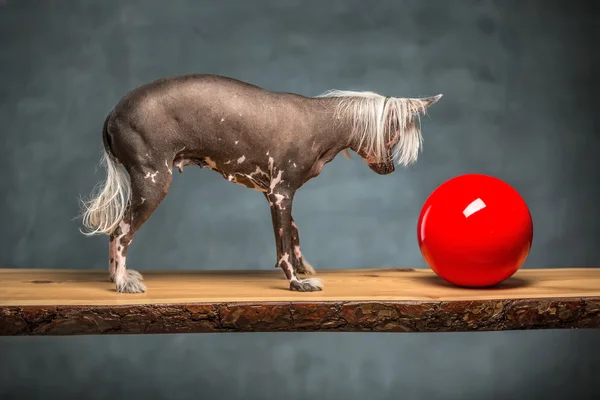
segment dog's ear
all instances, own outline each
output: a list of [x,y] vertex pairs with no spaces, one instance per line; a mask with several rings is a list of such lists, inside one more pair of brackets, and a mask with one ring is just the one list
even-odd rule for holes
[[425,103],[425,108],[427,108],[439,101],[443,95],[442,94],[438,94],[440,95],[418,99]]

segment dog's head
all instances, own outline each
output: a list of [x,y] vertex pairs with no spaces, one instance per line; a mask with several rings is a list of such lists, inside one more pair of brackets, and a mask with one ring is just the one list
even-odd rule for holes
[[383,107],[383,116],[379,125],[374,120],[360,142],[351,148],[367,163],[371,170],[381,175],[386,175],[394,172],[396,163],[407,165],[416,161],[421,146],[422,140],[419,124],[419,113],[425,113],[427,108],[438,101],[443,95],[418,99],[396,98],[386,98]]

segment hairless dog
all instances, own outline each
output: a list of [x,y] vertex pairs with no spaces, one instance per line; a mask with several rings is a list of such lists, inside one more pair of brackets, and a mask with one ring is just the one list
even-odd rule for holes
[[102,162],[106,168],[106,180],[96,188],[90,199],[82,201],[82,217],[86,235],[104,234],[109,236],[109,276],[119,293],[139,293],[147,291],[140,273],[126,268],[126,253],[135,235],[167,195],[171,184],[173,167],[183,172],[184,167],[194,165],[216,171],[229,181],[262,192],[270,206],[277,253],[276,267],[283,269],[291,290],[306,292],[322,290],[324,284],[317,278],[299,278],[298,274],[314,275],[314,270],[302,257],[297,226],[292,218],[292,204],[296,191],[309,180],[319,175],[324,165],[341,152],[350,158],[348,150],[354,151],[378,174],[388,174],[394,171],[396,162],[405,166],[416,161],[423,141],[419,125],[421,114],[441,97],[409,98],[387,97],[371,92],[331,90],[315,97],[271,91],[235,79],[209,74],[192,74],[161,79],[141,86],[126,94],[106,117],[102,132],[104,151]]

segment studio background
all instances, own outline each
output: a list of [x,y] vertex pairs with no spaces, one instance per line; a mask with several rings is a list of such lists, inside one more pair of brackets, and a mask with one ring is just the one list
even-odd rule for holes
[[[418,1],[264,1],[6,0],[0,1],[0,192],[0,267],[107,269],[107,239],[80,235],[77,197],[87,195],[105,172],[96,170],[102,149],[101,130],[104,117],[124,93],[143,83],[169,75],[204,72],[231,76],[269,89],[313,96],[331,88],[376,91],[387,95],[409,97],[445,94],[423,121],[424,149],[417,164],[388,176],[377,176],[362,161],[338,157],[297,193],[294,209],[304,255],[319,270],[343,268],[426,267],[416,244],[416,223],[423,201],[441,182],[460,174],[474,172],[494,175],[513,185],[529,203],[534,223],[534,245],[523,268],[600,266],[598,192],[600,142],[596,107],[598,14],[592,1]],[[0,338],[0,399],[261,399],[570,399],[599,398],[600,334],[596,331],[529,331],[519,332],[427,334],[312,333]],[[137,235],[128,254],[129,266],[142,272],[155,269],[273,269],[275,248],[268,206],[260,193],[229,183],[213,172],[192,167],[175,174],[169,195]]]

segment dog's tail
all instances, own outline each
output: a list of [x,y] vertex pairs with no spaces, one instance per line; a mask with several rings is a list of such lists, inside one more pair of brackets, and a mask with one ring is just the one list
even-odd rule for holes
[[81,231],[84,235],[89,236],[99,234],[103,234],[110,235],[123,219],[125,212],[130,200],[131,186],[130,178],[123,166],[114,155],[111,149],[111,142],[108,130],[108,124],[112,113],[106,117],[103,127],[102,135],[104,148],[104,152],[100,164],[104,166],[106,170],[106,177],[105,181],[97,185],[94,189],[91,196],[88,200],[81,200],[82,214],[82,221],[86,231]]

